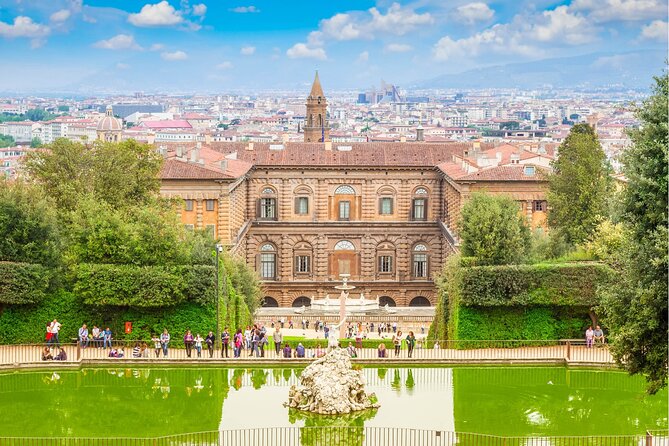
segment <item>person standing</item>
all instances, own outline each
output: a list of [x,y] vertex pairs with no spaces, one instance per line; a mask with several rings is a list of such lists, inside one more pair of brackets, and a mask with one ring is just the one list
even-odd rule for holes
[[59,332],[61,328],[62,324],[60,324],[55,318],[51,324],[52,342],[52,343],[56,345],[57,348],[60,348],[59,339]]
[[83,324],[81,328],[79,329],[78,333],[78,337],[80,345],[83,349],[87,348],[88,346],[89,341],[88,337],[89,333],[86,324]]
[[51,345],[53,337],[53,335],[51,331],[51,322],[50,322],[46,324],[46,333],[45,337],[46,343],[47,345]]
[[594,336],[594,332],[592,328],[592,326],[589,326],[585,333],[586,343],[586,348],[591,348],[593,345]]
[[277,326],[273,335],[273,341],[275,345],[275,351],[277,355],[280,355],[281,347],[282,342],[283,344],[283,336],[281,332],[279,327]]
[[183,339],[186,351],[186,354],[189,359],[191,356],[193,346],[194,342],[194,338],[192,334],[191,330],[187,330],[186,334],[184,335],[184,339]]
[[210,331],[206,337],[205,340],[209,353],[209,357],[212,358],[213,356],[214,349],[215,337],[212,331]]
[[267,335],[264,329],[258,329],[259,336],[258,337],[258,348],[260,353],[260,357],[264,358],[264,348],[267,343],[268,343],[267,336]]
[[161,346],[163,351],[163,356],[166,357],[168,356],[168,347],[170,340],[170,335],[167,330],[166,327],[160,337]]
[[201,359],[202,346],[203,338],[199,335],[201,334],[197,333],[194,340],[196,352],[197,352],[197,357]]
[[226,326],[221,334],[221,344],[222,342],[221,357],[224,358],[222,357],[228,358],[229,356],[229,349],[230,337],[229,328],[227,327]]
[[252,336],[253,334],[251,329],[250,326],[247,326],[245,331],[244,332],[245,349],[250,350],[250,355],[252,355],[252,349],[251,351],[252,345]]
[[412,357],[412,353],[416,342],[416,338],[413,332],[414,331],[409,331],[409,333],[406,338],[407,345],[408,349],[408,357],[410,358]]
[[242,333],[241,328],[238,328],[233,339],[234,351],[234,356],[235,358],[239,358],[241,354],[242,347],[244,342]]
[[103,348],[107,349],[107,344],[111,350],[112,344],[112,332],[108,326],[103,333]]
[[157,359],[159,357],[162,346],[160,337],[156,335],[152,337],[152,341],[154,344],[155,354]]
[[401,345],[402,340],[401,335],[402,337],[402,332],[400,331],[393,335],[392,341],[394,345],[395,355],[396,357],[399,356]]

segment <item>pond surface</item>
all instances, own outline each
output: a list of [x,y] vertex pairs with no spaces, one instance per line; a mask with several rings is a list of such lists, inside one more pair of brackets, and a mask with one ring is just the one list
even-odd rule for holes
[[300,369],[216,368],[85,368],[78,371],[39,372],[17,372],[0,375],[0,436],[72,436],[147,437],[192,432],[255,427],[343,425],[411,428],[521,436],[629,434],[643,433],[647,429],[667,429],[667,389],[653,396],[644,394],[644,379],[613,371],[579,370],[558,367],[460,367],[452,368],[364,368],[369,390],[375,392],[381,405],[380,409],[336,420],[331,417],[309,416],[283,408],[289,386],[297,382]]

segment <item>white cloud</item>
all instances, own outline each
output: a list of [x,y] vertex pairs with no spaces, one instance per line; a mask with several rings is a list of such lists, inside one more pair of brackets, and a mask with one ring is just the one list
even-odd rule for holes
[[127,65],[129,64],[119,62],[119,63],[116,64],[116,68],[120,70],[125,70],[131,67],[129,66],[131,65]]
[[530,36],[542,42],[550,42],[562,40],[570,44],[582,44],[590,42],[595,39],[595,30],[584,16],[571,13],[567,6],[560,6],[552,10],[547,10],[542,13],[543,17],[539,19],[537,23],[533,25],[530,32]]
[[10,38],[24,37],[31,38],[43,38],[49,35],[51,30],[48,26],[34,22],[30,17],[24,16],[17,16],[14,20],[13,24],[2,22],[0,22],[0,36]]
[[225,61],[216,65],[216,69],[221,70],[227,70],[233,68],[233,64],[229,61]]
[[388,9],[385,15],[380,12],[376,7],[369,9],[369,13],[372,15],[372,19],[369,23],[369,27],[371,31],[377,31],[391,33],[389,34],[403,35],[423,25],[431,24],[435,21],[429,13],[418,14],[412,9],[408,7],[403,9],[399,3],[393,3]]
[[[320,32],[336,40],[351,40],[363,37],[363,32],[357,23],[355,23],[351,15],[343,13],[339,13],[328,19],[321,20],[319,26]],[[371,35],[367,35],[366,37],[371,37]]]
[[358,56],[357,61],[363,63],[368,61],[369,59],[369,52],[367,51],[362,51]]
[[457,7],[454,12],[456,18],[470,24],[480,21],[486,21],[491,19],[494,15],[494,11],[486,4],[482,2],[473,2]]
[[233,8],[230,9],[231,12],[238,13],[259,13],[260,11],[256,6],[250,5],[252,6],[241,6]]
[[256,47],[252,46],[245,46],[240,49],[240,53],[243,55],[252,55],[255,53],[256,49]]
[[142,49],[135,41],[133,36],[125,34],[120,34],[106,40],[101,40],[93,44],[94,47],[102,49],[113,50],[124,50],[128,49],[135,50],[140,50]]
[[136,26],[142,27],[163,26],[167,26],[176,25],[182,23],[183,19],[180,12],[176,11],[166,0],[160,2],[155,4],[147,4],[143,6],[139,13],[130,14],[128,18],[128,22]]
[[195,4],[197,5],[193,5],[192,12],[193,15],[198,16],[203,16],[206,14],[207,10],[207,6],[204,4]]
[[569,7],[572,11],[580,11],[587,12],[589,18],[597,22],[622,21],[637,21],[641,20],[666,18],[667,14],[667,5],[666,0],[574,0]]
[[71,15],[71,11],[67,9],[61,9],[51,14],[50,19],[51,22],[63,22],[67,20]]
[[165,47],[165,45],[160,43],[154,43],[156,44],[152,44],[149,48],[150,51],[160,51],[164,49]]
[[659,20],[655,20],[649,24],[642,27],[640,38],[648,40],[656,40],[663,43],[667,43],[668,38],[669,34],[669,29],[668,22]]
[[179,61],[186,60],[188,57],[187,53],[186,53],[182,51],[176,51],[172,52],[165,52],[161,53],[161,57],[163,60],[170,61]]
[[399,53],[411,51],[414,48],[410,45],[406,44],[402,44],[392,43],[393,44],[389,44],[385,47],[386,51]]
[[311,58],[320,60],[324,60],[327,58],[326,53],[324,49],[319,47],[310,47],[304,43],[296,43],[295,45],[287,50],[286,54],[289,58],[293,59],[302,58]]

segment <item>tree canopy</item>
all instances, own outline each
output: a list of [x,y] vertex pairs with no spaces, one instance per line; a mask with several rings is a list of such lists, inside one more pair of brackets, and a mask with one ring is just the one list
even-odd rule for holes
[[460,227],[461,249],[464,256],[476,257],[478,264],[496,265],[512,263],[517,263],[523,260],[527,254],[530,246],[530,231],[521,214],[517,203],[507,196],[494,196],[480,193],[473,195],[465,204],[462,210]]
[[573,127],[564,142],[560,145],[557,158],[552,162],[553,171],[548,177],[549,185],[548,198],[551,208],[548,217],[549,226],[570,245],[577,245],[587,240],[603,217],[608,215],[608,200],[610,192],[609,166],[604,152],[592,127],[587,124],[578,124]]
[[668,354],[667,338],[669,334],[667,297],[668,293],[668,245],[667,187],[669,156],[667,133],[669,91],[667,73],[656,78],[653,93],[637,110],[637,116],[641,123],[640,128],[629,133],[633,144],[625,153],[623,159],[623,170],[628,182],[622,194],[622,222],[625,232],[616,255],[610,258],[612,265],[619,273],[616,285],[605,290],[602,307],[609,328],[612,353],[618,362],[632,374],[639,373],[646,375],[649,385],[648,391],[653,393],[667,384]]

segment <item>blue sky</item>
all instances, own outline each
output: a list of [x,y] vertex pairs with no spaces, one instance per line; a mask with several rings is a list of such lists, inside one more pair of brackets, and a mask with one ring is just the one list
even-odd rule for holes
[[[0,0],[0,53],[5,64],[0,79],[3,89],[20,91],[77,88],[93,92],[111,89],[193,91],[224,91],[242,88],[250,89],[293,88],[310,82],[315,69],[319,69],[324,85],[334,88],[363,88],[384,80],[402,85],[445,74],[494,65],[596,53],[622,54],[650,49],[667,51],[667,0],[500,0],[330,1],[298,0],[148,0]],[[663,61],[648,61],[661,68]]]

